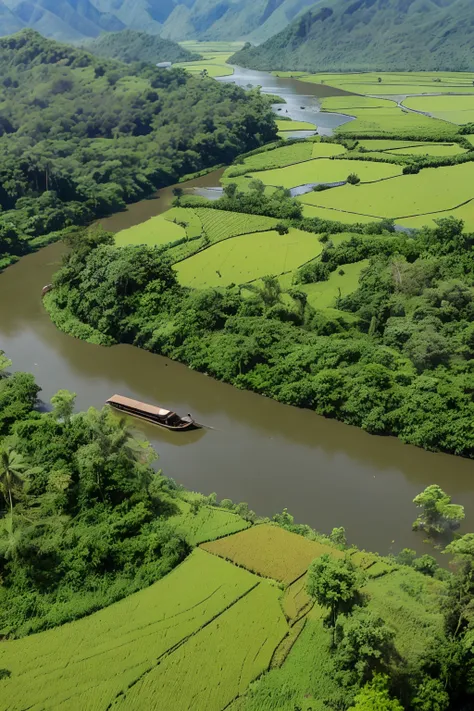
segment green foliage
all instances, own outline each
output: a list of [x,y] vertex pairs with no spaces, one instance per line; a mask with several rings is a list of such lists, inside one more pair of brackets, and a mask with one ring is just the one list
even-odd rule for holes
[[0,132],[0,152],[2,167],[0,178],[0,261],[10,255],[20,255],[31,249],[29,240],[77,225],[84,225],[94,217],[122,209],[126,204],[152,193],[156,188],[176,182],[180,176],[233,160],[238,154],[255,148],[276,136],[276,127],[270,107],[257,91],[246,93],[237,87],[215,82],[204,83],[181,70],[165,71],[144,63],[129,66],[112,60],[101,60],[89,53],[46,40],[35,32],[26,31],[0,41],[0,66],[4,80],[0,87],[3,120]]
[[415,497],[413,503],[423,511],[412,526],[416,529],[423,529],[429,533],[432,532],[440,533],[447,528],[453,529],[459,527],[460,523],[464,518],[464,507],[460,505],[455,505],[451,503],[451,498],[438,485],[430,485],[422,493]]
[[173,63],[194,61],[200,58],[198,54],[190,52],[175,42],[162,38],[158,36],[132,30],[125,30],[118,33],[107,33],[85,43],[84,48],[92,53],[105,58],[118,60],[127,63],[141,62],[154,63],[169,62]]
[[356,607],[351,614],[339,618],[336,629],[336,642],[337,646],[334,654],[338,677],[344,686],[362,685],[371,679],[374,674],[386,671],[395,655],[395,649],[393,643],[395,635],[385,623],[383,619],[367,608]]
[[165,518],[170,505],[162,502],[161,488],[166,482],[149,467],[152,455],[148,445],[139,446],[132,440],[124,424],[106,410],[73,415],[75,394],[60,390],[52,399],[53,412],[41,414],[33,410],[38,389],[32,378],[20,372],[0,381],[0,398],[3,402],[1,434],[9,436],[0,443],[0,488],[5,506],[0,522],[0,628],[3,634],[22,635],[82,616],[148,584],[164,575],[184,557],[190,548]]
[[391,698],[389,691],[389,678],[381,674],[376,674],[371,682],[366,684],[355,697],[354,704],[348,711],[404,711],[398,700]]
[[341,611],[345,609],[353,603],[356,593],[357,578],[355,570],[349,561],[331,558],[328,554],[324,554],[319,558],[315,560],[308,569],[306,588],[307,593],[320,605],[329,609],[329,623],[333,630],[333,641],[335,638],[337,618]]

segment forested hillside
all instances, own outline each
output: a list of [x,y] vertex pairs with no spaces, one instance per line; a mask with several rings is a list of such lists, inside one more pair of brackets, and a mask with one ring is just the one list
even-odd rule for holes
[[0,217],[0,266],[8,263],[12,255],[22,254],[45,235],[90,221],[93,217],[123,208],[125,204],[150,193],[158,187],[173,183],[182,175],[231,160],[238,154],[274,138],[276,131],[273,115],[266,101],[256,92],[246,93],[233,85],[225,85],[203,77],[192,77],[183,70],[164,71],[147,64],[128,66],[122,63],[100,59],[89,53],[47,40],[30,29],[0,41],[0,69],[3,81],[0,85],[0,204],[3,211]]
[[267,70],[352,71],[377,70],[455,70],[464,71],[474,69],[474,34],[472,30],[474,23],[474,6],[471,0],[350,0],[327,0],[321,2],[278,34],[258,47],[246,47],[235,55],[232,61],[243,66]]
[[175,42],[162,38],[158,36],[132,30],[125,30],[119,33],[112,33],[102,34],[97,38],[84,44],[84,49],[102,57],[119,60],[126,63],[141,62],[147,62],[155,64],[161,62],[170,62],[174,63],[195,61],[201,58],[199,54],[190,52]]
[[45,35],[59,39],[75,39],[98,36],[102,31],[115,31],[127,28],[161,35],[166,38],[177,40],[190,39],[233,40],[248,36],[260,42],[284,28],[299,12],[313,4],[315,0],[80,0],[5,0],[0,0],[0,34],[8,34],[19,30],[24,27],[32,27]]

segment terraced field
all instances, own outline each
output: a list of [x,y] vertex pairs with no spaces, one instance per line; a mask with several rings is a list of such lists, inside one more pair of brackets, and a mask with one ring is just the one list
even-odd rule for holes
[[181,501],[179,505],[181,512],[168,519],[170,524],[175,524],[178,531],[185,537],[189,544],[193,546],[246,529],[250,525],[246,521],[236,514],[231,511],[219,508],[204,505],[199,509],[197,513],[191,511],[191,505],[187,502]]
[[218,556],[222,557],[261,576],[271,578],[289,584],[304,574],[312,561],[324,553],[343,558],[343,553],[333,547],[307,539],[273,525],[262,524],[225,538],[201,545],[203,549]]
[[369,185],[347,186],[319,193],[311,193],[304,196],[305,203],[326,208],[334,208],[342,211],[379,217],[390,217],[398,219],[450,210],[474,198],[474,163],[470,162],[458,165],[440,168],[428,168],[415,175],[404,175],[391,180]]
[[245,692],[249,685],[255,678],[268,669],[274,650],[288,632],[288,626],[283,615],[279,601],[279,590],[266,583],[261,583],[219,617],[162,660],[143,676],[133,687],[117,698],[111,708],[119,710],[145,708],[149,711],[163,711],[168,708],[177,711],[221,711],[234,699]]
[[175,266],[179,280],[183,285],[196,288],[227,286],[232,283],[243,284],[269,274],[277,275],[288,271],[292,271],[304,263],[320,254],[323,248],[316,235],[291,228],[289,234],[281,235],[274,231],[247,234],[220,242],[181,262]]
[[329,183],[345,181],[350,173],[356,173],[363,182],[369,182],[393,177],[402,174],[402,167],[394,164],[339,159],[335,160],[320,158],[284,168],[263,171],[251,174],[251,178],[257,178],[263,181],[266,185],[279,186],[290,188],[309,183]]
[[409,108],[428,113],[434,117],[460,125],[472,122],[474,122],[474,96],[448,96],[425,96],[411,97],[403,101],[403,105]]
[[[0,668],[7,668],[11,673],[10,677],[2,680],[1,709],[35,708],[72,710],[95,709],[104,711],[113,700],[154,666],[159,658],[199,630],[255,586],[257,579],[248,572],[231,565],[219,558],[197,548],[186,561],[159,582],[93,615],[58,628],[16,641],[2,643],[0,650]],[[275,628],[277,644],[284,626],[272,617],[272,624]]]
[[209,239],[211,244],[213,244],[229,238],[250,233],[272,230],[278,222],[276,219],[263,216],[204,208],[196,208],[192,210],[196,215],[200,222],[205,233]]

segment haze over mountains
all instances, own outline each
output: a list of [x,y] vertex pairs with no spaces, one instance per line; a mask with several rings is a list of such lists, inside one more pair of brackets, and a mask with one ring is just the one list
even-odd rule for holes
[[96,37],[104,32],[115,32],[127,29],[142,31],[176,41],[188,39],[207,40],[228,40],[245,39],[257,46],[247,47],[235,56],[235,62],[251,68],[320,71],[407,70],[474,70],[474,0],[0,0],[0,34],[10,34],[29,26],[46,36],[68,41]]
[[303,10],[314,4],[314,0],[0,0],[0,35],[9,34],[25,27],[32,27],[46,36],[66,40],[97,36],[103,31],[115,31],[127,28],[161,35],[165,38],[176,40],[192,39],[211,40],[233,40],[245,37],[253,41],[263,41],[284,28]]
[[319,0],[308,12],[299,17],[282,31],[258,47],[246,48],[235,56],[235,63],[252,68],[265,69],[324,71],[405,70],[474,70],[474,0]]

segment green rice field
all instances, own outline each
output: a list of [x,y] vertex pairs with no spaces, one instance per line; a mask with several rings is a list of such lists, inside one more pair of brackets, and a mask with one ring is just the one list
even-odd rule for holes
[[381,217],[403,218],[451,210],[474,198],[474,163],[467,163],[439,168],[427,168],[414,175],[404,175],[388,181],[353,187],[349,185],[319,193],[310,193],[304,196],[305,203],[326,208],[333,208],[359,214]]
[[179,225],[165,218],[165,215],[159,215],[148,220],[140,224],[119,232],[115,236],[115,242],[117,246],[136,245],[146,245],[151,246],[164,245],[186,237],[186,230]]
[[323,99],[322,105],[323,111],[340,112],[351,116],[356,119],[341,126],[337,130],[337,134],[355,134],[359,136],[385,136],[393,134],[410,138],[418,137],[428,140],[432,137],[450,139],[456,137],[457,127],[453,124],[400,108],[394,101],[360,96],[342,96]]
[[199,53],[203,59],[192,62],[178,63],[173,66],[184,68],[188,71],[194,73],[201,73],[205,71],[209,77],[231,76],[235,70],[226,62],[232,55],[242,47],[242,43],[236,42],[195,42],[191,41],[179,43],[184,47],[190,51]]
[[117,699],[111,708],[127,710],[145,708],[149,711],[190,711],[221,711],[238,696],[244,693],[254,679],[268,669],[274,651],[289,630],[281,609],[278,589],[267,583],[261,583],[220,616],[167,656],[140,678],[136,684]]
[[422,215],[406,219],[397,220],[397,223],[408,228],[417,229],[427,226],[431,228],[435,227],[435,220],[448,217],[452,217],[463,220],[465,227],[467,231],[474,231],[474,199],[468,203],[456,209],[430,215]]
[[187,236],[191,239],[199,237],[202,233],[202,224],[197,214],[194,210],[180,207],[174,207],[162,214],[162,217],[169,222],[175,222],[185,224],[185,231]]
[[227,286],[232,283],[243,284],[269,274],[276,275],[293,270],[321,253],[322,247],[316,235],[291,228],[289,234],[281,235],[274,231],[247,234],[220,242],[198,253],[175,266],[179,280],[183,285],[196,288]]
[[276,120],[277,127],[279,132],[306,130],[315,130],[317,126],[313,123],[293,120]]
[[206,235],[212,244],[216,243],[229,238],[255,232],[272,230],[278,222],[276,219],[263,216],[240,213],[203,208],[196,208],[192,210],[198,218]]
[[334,547],[310,540],[270,524],[262,524],[225,538],[208,543],[202,545],[204,550],[226,559],[259,575],[277,580],[289,584],[304,574],[312,561],[323,554],[328,553],[336,557],[343,557],[343,553]]
[[428,113],[436,118],[451,122],[459,125],[467,123],[474,122],[474,96],[421,96],[417,97],[410,97],[403,102],[403,105],[409,108]]
[[[281,167],[312,159],[313,144],[306,141],[299,141],[298,143],[255,154],[244,159],[243,165],[234,165],[227,169],[226,173],[231,177],[234,171],[250,170],[262,170]],[[328,144],[314,144],[323,146]]]
[[334,160],[322,158],[283,168],[252,173],[250,178],[257,178],[263,181],[266,185],[279,186],[290,188],[309,183],[328,183],[345,181],[350,173],[356,173],[363,182],[369,182],[393,177],[402,174],[402,166],[394,164],[340,159]]
[[392,154],[396,156],[401,155],[420,155],[449,156],[464,153],[465,149],[455,143],[434,143],[426,142],[422,143],[391,140],[368,139],[359,141],[356,150],[362,147],[365,151],[372,152],[379,152]]
[[[363,260],[358,262],[350,264],[346,264],[331,273],[328,280],[310,284],[299,284],[298,289],[305,292],[308,297],[308,302],[314,309],[323,309],[335,307],[338,296],[343,297],[351,293],[357,289],[360,276],[362,272],[369,264],[369,260]],[[342,269],[343,274],[339,274]]]
[[[101,611],[69,624],[15,641],[3,642],[0,648],[0,668],[8,668],[12,675],[2,681],[1,705],[5,709],[18,709],[22,708],[105,711],[110,703],[156,664],[156,660],[225,611],[232,604],[255,586],[257,579],[249,573],[197,548],[185,562],[157,583]],[[285,625],[274,620],[277,643]]]
[[357,94],[380,95],[399,95],[441,93],[459,93],[474,94],[474,73],[464,72],[386,72],[346,73],[336,74],[332,73],[312,74],[301,72],[274,72],[279,76],[293,76],[305,82],[330,85]]
[[[325,220],[336,221],[349,224],[365,224],[376,221],[378,218],[371,217],[345,212],[341,210],[324,208],[305,203],[303,199],[307,196],[303,196],[300,199],[303,205],[303,216],[309,218],[317,218]],[[312,196],[317,194],[310,193],[311,197]]]
[[231,511],[224,509],[210,506],[202,505],[196,513],[191,510],[191,505],[185,501],[179,501],[180,513],[173,516],[168,519],[169,523],[176,526],[177,530],[182,534],[189,544],[193,546],[246,529],[250,525],[244,519]]

